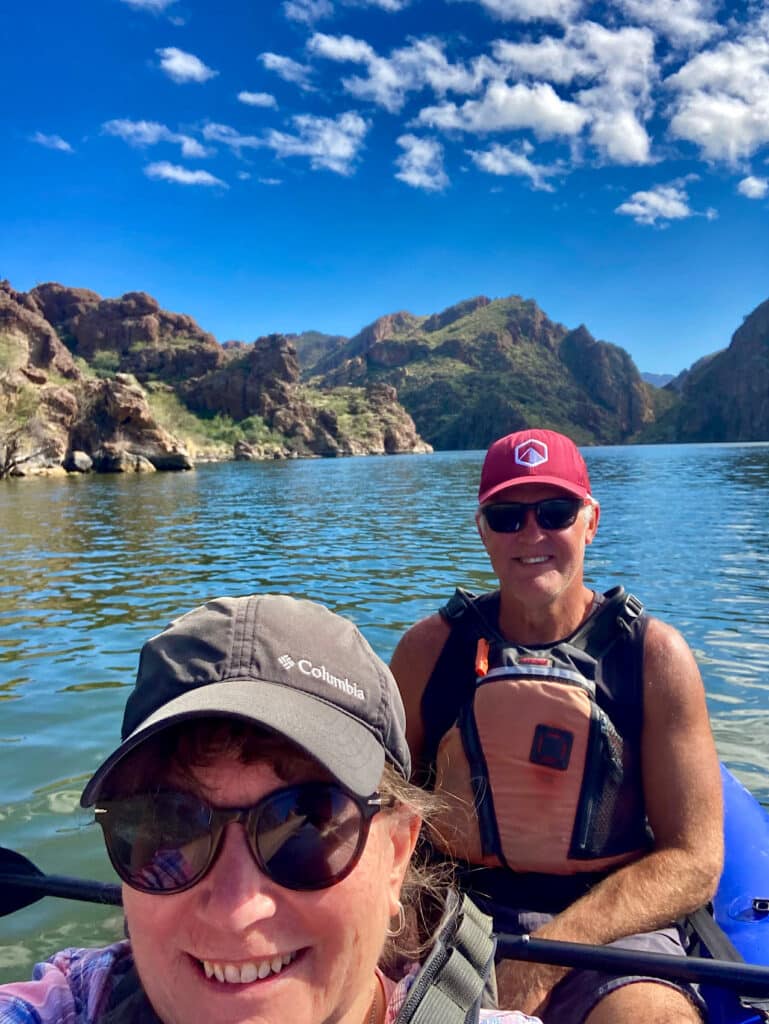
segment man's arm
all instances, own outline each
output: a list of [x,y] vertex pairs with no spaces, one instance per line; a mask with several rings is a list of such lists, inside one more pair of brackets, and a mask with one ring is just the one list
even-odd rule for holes
[[424,748],[424,727],[421,704],[425,689],[450,632],[450,628],[440,615],[436,613],[416,623],[400,639],[391,658],[390,667],[397,682],[404,704],[406,716],[406,738],[411,753],[413,769],[419,782],[419,770]]
[[[603,944],[625,935],[652,930],[670,923],[708,901],[717,887],[723,861],[722,797],[719,764],[711,731],[700,673],[688,645],[675,629],[657,620],[649,621],[644,652],[644,710],[642,740],[642,772],[647,815],[655,837],[652,852],[617,870],[536,933],[539,937]],[[497,969],[501,1006],[511,1005],[531,1013],[543,1004],[553,986],[568,972],[564,968],[506,962]]]

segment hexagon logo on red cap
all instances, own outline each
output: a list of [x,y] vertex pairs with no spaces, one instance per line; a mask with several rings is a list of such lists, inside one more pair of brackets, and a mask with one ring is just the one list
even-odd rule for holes
[[517,444],[514,450],[514,459],[516,464],[529,467],[538,466],[548,461],[548,447],[546,443],[540,440],[533,438],[529,438]]

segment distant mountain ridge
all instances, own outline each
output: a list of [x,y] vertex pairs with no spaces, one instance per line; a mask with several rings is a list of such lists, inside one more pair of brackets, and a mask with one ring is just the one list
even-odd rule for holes
[[579,443],[618,443],[632,439],[654,416],[654,400],[628,353],[616,346],[594,339],[584,325],[572,330],[550,320],[534,302],[516,296],[494,300],[480,296],[455,304],[440,313],[422,317],[403,311],[380,317],[349,340],[302,366],[303,377],[321,387],[382,381],[394,387],[421,435],[436,448],[483,448],[502,433],[525,426],[547,425],[570,433]]
[[659,389],[674,380],[676,375],[672,374],[665,374],[641,371],[641,376],[644,381]]
[[528,426],[546,426],[568,433],[580,444],[674,441],[763,440],[769,438],[769,300],[750,313],[725,350],[706,356],[660,388],[654,375],[646,381],[625,349],[594,338],[584,324],[572,329],[549,319],[535,301],[517,296],[495,299],[477,295],[428,316],[402,311],[382,315],[351,338],[314,331],[221,344],[187,315],[162,310],[155,299],[141,291],[106,300],[93,291],[48,283],[22,294],[0,281],[0,476],[76,465],[106,469],[187,468],[198,458],[262,458],[427,451],[431,449],[484,448],[499,435]]

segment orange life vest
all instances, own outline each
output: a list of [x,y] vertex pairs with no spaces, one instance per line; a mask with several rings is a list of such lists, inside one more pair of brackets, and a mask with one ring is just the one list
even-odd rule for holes
[[645,820],[629,819],[624,808],[627,753],[623,739],[596,698],[595,667],[622,627],[616,623],[634,619],[643,611],[639,601],[618,588],[608,594],[584,631],[559,644],[536,650],[508,644],[483,617],[472,597],[465,595],[469,610],[480,617],[476,654],[476,682],[471,698],[462,705],[457,720],[440,741],[435,760],[434,788],[444,799],[443,811],[435,818],[438,849],[469,864],[559,875],[601,871],[628,862],[649,847],[649,835]]

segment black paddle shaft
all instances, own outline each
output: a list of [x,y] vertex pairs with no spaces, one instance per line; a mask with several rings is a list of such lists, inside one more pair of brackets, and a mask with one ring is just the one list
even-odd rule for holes
[[[726,987],[746,996],[769,996],[769,967],[702,958],[680,957],[618,948],[559,941],[500,933],[497,937],[497,952],[504,958],[552,964],[566,967],[598,970],[613,974],[643,974],[653,977],[686,982],[703,982]],[[48,895],[108,905],[122,905],[121,888],[115,884],[44,874],[23,855],[0,847],[0,917],[32,904]]]
[[625,974],[642,974],[652,977],[691,983],[708,983],[734,990],[746,996],[769,996],[769,966],[671,955],[537,938],[500,933],[497,937],[497,957],[600,971],[616,975]]

